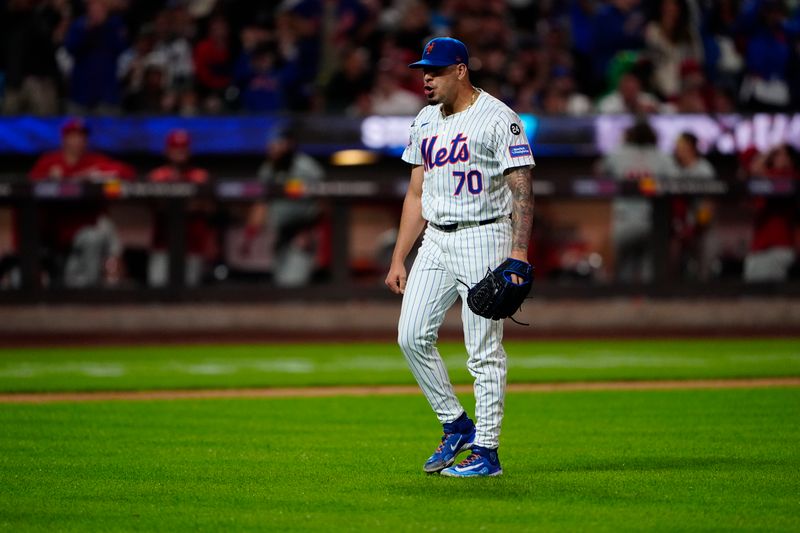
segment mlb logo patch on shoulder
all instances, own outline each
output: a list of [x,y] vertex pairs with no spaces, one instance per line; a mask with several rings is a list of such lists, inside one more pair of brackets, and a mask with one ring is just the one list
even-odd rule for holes
[[532,154],[529,144],[522,144],[518,145],[509,146],[510,157],[514,157],[531,156]]

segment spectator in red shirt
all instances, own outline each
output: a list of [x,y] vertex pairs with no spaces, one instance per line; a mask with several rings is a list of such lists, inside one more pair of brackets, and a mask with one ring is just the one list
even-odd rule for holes
[[[63,283],[69,287],[84,287],[97,285],[104,281],[111,283],[117,281],[120,275],[122,246],[114,226],[103,204],[96,202],[78,202],[58,205],[52,204],[42,213],[42,243],[57,257],[66,257],[63,270]],[[60,150],[47,153],[40,157],[28,175],[32,181],[48,180],[78,182],[102,182],[133,179],[136,171],[130,166],[99,153],[88,151],[88,128],[81,119],[70,119],[62,127],[62,146]]]
[[[214,241],[214,233],[208,221],[210,206],[196,201],[189,206],[186,230],[186,260],[185,281],[188,286],[196,286],[201,282],[204,260],[209,255]],[[167,163],[152,170],[148,176],[148,180],[154,182],[177,182],[203,184],[209,182],[209,173],[204,169],[190,165],[190,148],[191,140],[187,131],[180,129],[170,131],[166,140],[165,152]],[[152,247],[148,267],[148,282],[150,286],[159,287],[166,285],[168,279],[169,265],[167,246],[167,214],[162,208],[155,211],[155,222],[153,230]]]
[[[745,259],[744,270],[744,279],[748,282],[776,282],[785,281],[796,258],[795,237],[797,204],[793,197],[755,197],[755,214],[752,240],[750,250]],[[787,144],[781,144],[765,154],[759,154],[749,159],[748,174],[753,178],[777,180],[800,180],[800,165],[797,151]]]
[[194,49],[194,59],[195,77],[199,94],[202,100],[202,107],[209,112],[217,112],[222,109],[225,93],[232,83],[232,58],[229,48],[229,29],[227,21],[223,18],[218,16],[211,19],[209,23],[208,36],[197,44]]

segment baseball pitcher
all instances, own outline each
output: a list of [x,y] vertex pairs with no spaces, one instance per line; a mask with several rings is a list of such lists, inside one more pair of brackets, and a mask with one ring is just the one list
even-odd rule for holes
[[[506,380],[506,354],[501,343],[503,330],[502,314],[478,313],[477,309],[493,306],[468,306],[477,296],[469,289],[494,269],[494,287],[531,284],[531,267],[527,260],[533,213],[531,170],[535,164],[529,143],[518,115],[500,101],[470,84],[467,49],[463,43],[451,38],[434,38],[424,47],[422,59],[409,67],[422,70],[427,105],[417,116],[410,128],[410,141],[401,158],[412,165],[410,182],[404,203],[396,246],[385,282],[392,291],[403,296],[398,341],[412,372],[445,431],[437,448],[424,465],[423,471],[456,477],[495,476],[503,474],[497,452],[503,411]],[[460,295],[462,302],[462,318],[469,370],[474,379],[476,422],[469,418],[454,392],[448,373],[436,346],[438,332],[446,312]],[[410,272],[407,276],[404,261],[423,229],[423,241]],[[466,459],[455,465],[456,458],[462,450],[472,450]],[[477,299],[487,294],[483,286]]]

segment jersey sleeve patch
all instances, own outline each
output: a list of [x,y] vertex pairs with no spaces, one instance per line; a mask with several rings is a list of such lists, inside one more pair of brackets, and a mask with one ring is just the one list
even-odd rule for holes
[[509,153],[512,158],[519,157],[527,156],[531,156],[532,154],[529,144],[522,144],[516,145],[509,146]]

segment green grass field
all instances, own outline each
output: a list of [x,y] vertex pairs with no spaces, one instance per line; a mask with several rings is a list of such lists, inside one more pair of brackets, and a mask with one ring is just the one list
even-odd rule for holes
[[728,529],[797,531],[800,527],[800,389],[516,394],[509,395],[501,455],[505,473],[498,479],[459,480],[423,475],[420,466],[437,441],[439,430],[421,397],[126,402],[5,406],[0,409],[0,487],[0,526],[7,531],[186,531],[275,530],[448,531],[457,523],[469,531],[683,530]]
[[[438,441],[440,429],[422,396],[127,401],[0,405],[0,531],[367,531],[438,531],[455,529],[497,531],[741,530],[800,531],[800,387],[762,389],[509,393],[500,454],[505,473],[501,478],[463,480],[424,475],[420,467]],[[119,390],[413,382],[402,358],[392,344],[193,346],[0,350],[0,391]],[[508,342],[511,382],[778,376],[800,376],[800,341],[796,340]],[[442,350],[456,382],[468,382],[462,346],[447,343]],[[471,411],[473,400],[465,395],[463,404]]]
[[[18,349],[0,350],[0,391],[123,390],[174,388],[268,387],[295,385],[410,384],[414,381],[397,346],[390,343],[376,344],[357,343],[353,344],[301,344],[193,346],[93,347]],[[507,342],[510,382],[545,382],[558,381],[787,376],[800,376],[800,339],[714,340],[606,340]],[[456,384],[472,382],[465,368],[466,353],[462,343],[443,343],[440,348]]]

